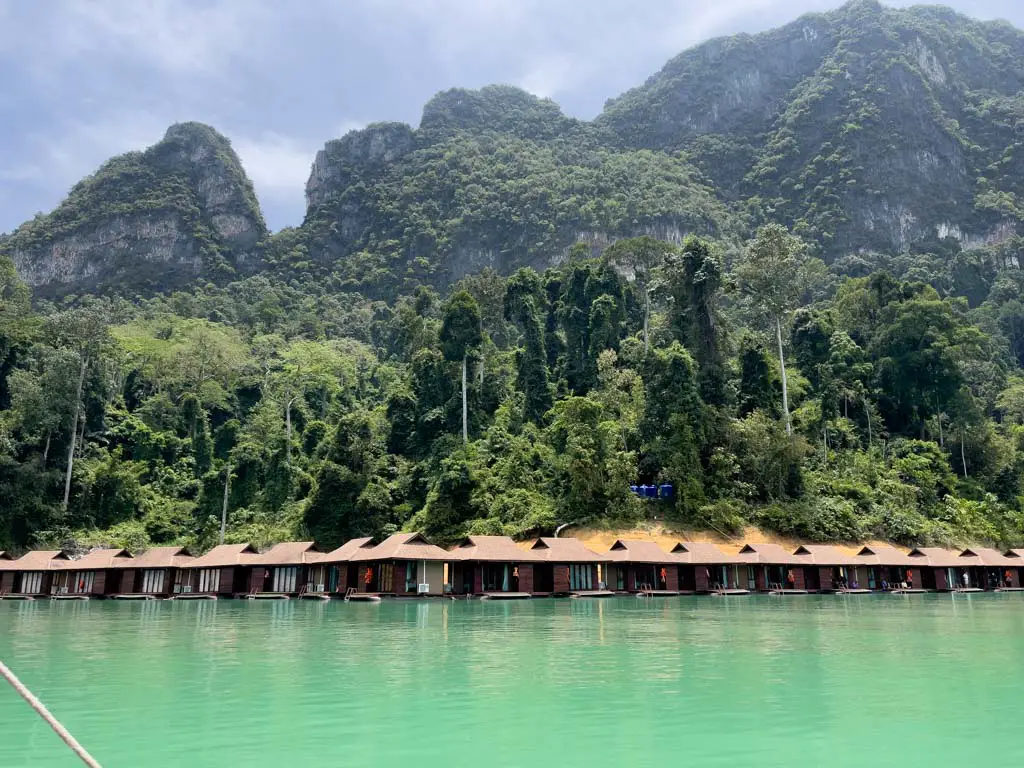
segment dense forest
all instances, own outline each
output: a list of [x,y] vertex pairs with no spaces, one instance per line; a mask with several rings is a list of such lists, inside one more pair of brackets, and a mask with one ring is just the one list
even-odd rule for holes
[[[857,1],[760,36],[713,41],[686,53],[589,123],[565,117],[555,104],[506,86],[441,93],[426,106],[420,127],[381,123],[328,143],[314,163],[303,226],[269,235],[250,184],[227,139],[201,124],[174,125],[158,146],[113,159],[74,188],[62,204],[0,240],[0,550],[53,545],[185,543],[200,551],[218,541],[223,514],[229,541],[269,542],[309,536],[324,546],[412,527],[445,544],[467,533],[547,534],[563,523],[624,527],[648,521],[730,535],[748,525],[817,542],[878,538],[905,543],[1024,543],[1024,278],[1017,198],[1024,35],[1004,24],[981,24],[933,7],[894,11]],[[630,485],[671,483],[672,499],[639,499]]]

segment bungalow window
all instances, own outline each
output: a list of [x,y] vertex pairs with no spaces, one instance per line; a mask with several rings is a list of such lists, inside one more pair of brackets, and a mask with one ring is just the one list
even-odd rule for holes
[[278,593],[291,593],[296,592],[296,588],[298,571],[298,567],[278,567],[274,569],[272,591]]
[[220,569],[203,569],[198,572],[198,587],[197,591],[201,593],[210,593],[219,591],[219,583]]
[[72,585],[72,591],[77,594],[84,594],[92,592],[94,584],[95,573],[92,571],[87,571],[83,572],[78,572]]
[[748,583],[747,588],[752,591],[756,591],[757,587],[756,582],[756,568],[753,566],[747,566],[747,581]]
[[143,575],[142,592],[149,594],[162,592],[164,583],[165,573],[164,569],[148,569],[143,571]]
[[570,589],[575,590],[589,590],[593,589],[592,582],[592,570],[590,565],[577,565],[569,565],[570,585]]
[[483,568],[484,591],[508,591],[508,582],[509,570],[508,565],[488,565]]
[[625,591],[625,569],[621,566],[616,568],[616,589],[619,591]]
[[417,571],[415,562],[410,561],[406,563],[405,576],[405,592],[409,593],[417,591]]
[[385,563],[380,565],[380,573],[378,589],[382,592],[393,592],[394,566],[392,563]]
[[43,572],[28,572],[21,575],[21,585],[20,592],[23,594],[40,594],[42,589],[42,582]]

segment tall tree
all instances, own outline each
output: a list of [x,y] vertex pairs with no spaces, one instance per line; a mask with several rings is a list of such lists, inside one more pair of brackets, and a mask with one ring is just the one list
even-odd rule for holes
[[671,244],[646,235],[617,241],[605,251],[605,258],[634,282],[643,299],[643,324],[644,356],[649,352],[651,301],[655,280],[655,274],[668,255],[675,250]]
[[753,239],[748,243],[744,260],[737,266],[736,273],[741,290],[754,307],[763,315],[775,334],[781,375],[783,416],[787,435],[792,433],[788,396],[788,384],[783,343],[783,326],[807,285],[807,268],[809,263],[802,242],[779,224],[770,224],[760,228]]
[[552,406],[552,396],[548,373],[543,330],[540,317],[544,295],[539,275],[532,269],[524,268],[515,273],[508,281],[504,299],[504,319],[516,323],[523,335],[523,348],[517,352],[517,388],[525,394],[524,417],[536,423]]
[[440,334],[440,340],[445,358],[452,362],[461,361],[462,371],[462,434],[464,443],[468,443],[468,421],[467,370],[469,357],[482,345],[481,317],[477,302],[468,291],[460,290],[453,295],[446,306]]

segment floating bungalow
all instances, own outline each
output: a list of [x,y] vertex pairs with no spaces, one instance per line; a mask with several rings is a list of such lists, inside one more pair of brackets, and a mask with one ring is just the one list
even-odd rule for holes
[[54,575],[58,567],[64,562],[70,560],[70,554],[59,550],[38,550],[29,552],[19,558],[0,560],[0,597],[26,599],[51,595]]
[[445,594],[445,564],[453,559],[451,553],[428,542],[420,533],[397,533],[372,548],[363,548],[352,555],[349,561],[358,565],[359,592],[374,595],[386,595],[398,597],[421,596],[439,596]]
[[974,583],[973,578],[982,567],[980,559],[975,555],[964,555],[955,551],[936,547],[922,547],[913,549],[907,554],[910,559],[919,563],[922,575],[921,586],[927,590],[944,591],[981,591],[982,587]]
[[713,543],[701,542],[679,542],[673,548],[670,553],[679,565],[680,585],[682,590],[703,593],[748,594],[749,590],[741,586],[740,566],[742,562],[738,556],[724,551]]
[[857,564],[851,568],[844,567],[838,568],[840,580],[834,585],[837,589],[848,590],[866,588],[870,590],[923,591],[922,562],[911,558],[905,553],[889,545],[868,545],[860,548],[853,557]]
[[605,567],[606,573],[605,579],[607,588],[617,592],[636,593],[655,595],[680,595],[679,561],[674,555],[666,552],[655,542],[643,540],[628,540],[620,539],[613,543],[606,555],[609,561]]
[[535,580],[535,564],[543,562],[543,558],[534,551],[521,548],[508,536],[469,536],[452,550],[451,582],[452,592],[456,594],[480,596],[491,599],[511,599],[531,597],[534,592]]
[[984,590],[1020,590],[1020,569],[1024,564],[1018,555],[1005,554],[993,548],[971,547],[960,552],[960,557],[966,565],[969,570],[969,579],[971,584]]
[[87,599],[115,594],[120,586],[120,570],[134,559],[126,549],[96,549],[78,559],[62,561],[56,566],[51,591],[52,596],[58,599]]
[[539,558],[534,567],[534,595],[609,596],[613,594],[601,579],[600,567],[609,562],[609,558],[592,551],[575,538],[553,538],[543,537],[537,539],[529,549]]
[[[801,588],[816,592],[828,592],[837,591],[836,585],[843,583],[859,583],[855,574],[850,579],[850,573],[859,565],[854,557],[831,545],[801,545],[792,553],[801,564],[794,568],[797,583]],[[856,589],[859,593],[870,591],[865,587]],[[853,591],[849,586],[842,591]]]
[[327,587],[325,569],[321,565],[324,555],[312,541],[300,542],[284,542],[274,545],[266,552],[249,561],[244,567],[248,569],[248,596],[252,598],[280,598],[296,596],[306,592],[325,593]]
[[130,559],[117,563],[116,585],[112,596],[119,599],[150,599],[165,598],[180,592],[189,573],[188,567],[195,559],[186,548],[179,546],[166,546],[147,549]]
[[365,550],[372,549],[377,543],[370,537],[351,539],[335,550],[324,555],[320,565],[314,568],[314,573],[326,571],[326,591],[331,594],[340,594],[344,595],[351,591],[358,591],[359,579],[359,565],[351,561],[353,556]]
[[746,587],[749,591],[803,594],[808,592],[802,583],[804,573],[796,567],[803,562],[779,544],[746,543],[740,548],[737,554],[740,560],[746,564]]
[[251,543],[244,544],[226,544],[216,546],[204,555],[193,560],[183,569],[185,573],[179,581],[180,591],[176,588],[174,598],[212,598],[246,593],[249,583],[249,569],[260,555],[258,551]]

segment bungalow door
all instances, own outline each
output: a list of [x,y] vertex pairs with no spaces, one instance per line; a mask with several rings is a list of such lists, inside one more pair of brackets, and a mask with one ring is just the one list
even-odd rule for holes
[[202,569],[198,571],[197,592],[202,593],[215,593],[219,591],[220,583],[220,569],[214,568],[212,569]]
[[569,565],[570,589],[575,591],[582,590],[593,590],[592,577],[592,569],[590,565],[586,564],[582,565],[578,564]]
[[272,587],[272,592],[279,593],[293,593],[297,591],[298,567],[278,567],[274,569]]
[[143,571],[142,589],[142,593],[147,594],[156,594],[162,592],[165,579],[165,571],[162,569],[147,569]]
[[22,594],[41,594],[42,590],[42,582],[43,572],[26,572],[21,574],[21,583],[18,591]]
[[70,591],[75,594],[88,594],[92,592],[95,579],[95,571],[85,571],[76,573]]

